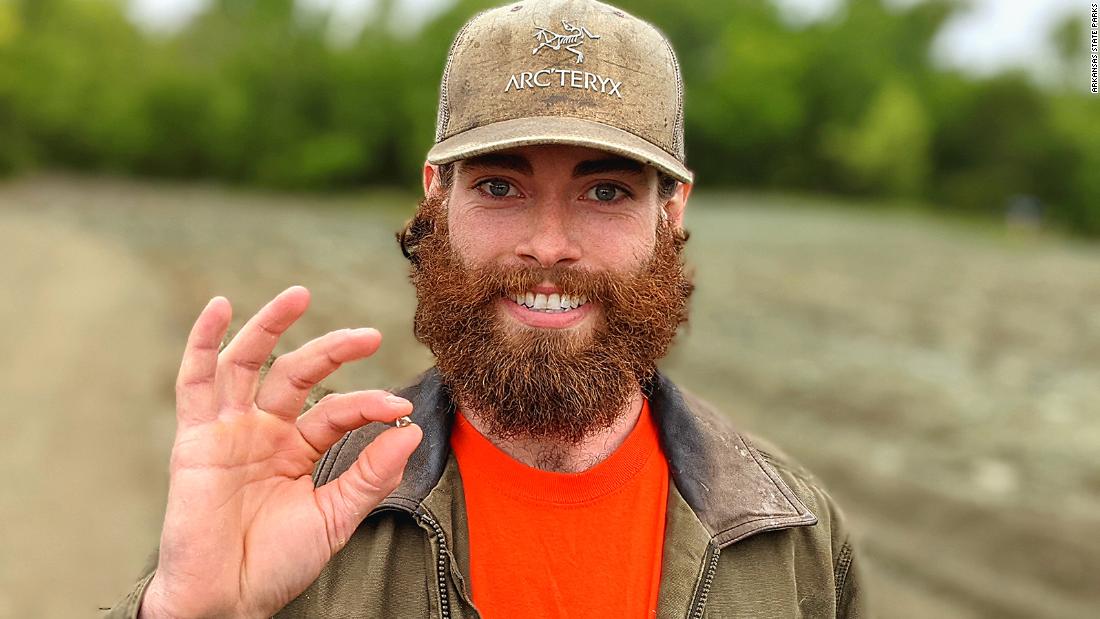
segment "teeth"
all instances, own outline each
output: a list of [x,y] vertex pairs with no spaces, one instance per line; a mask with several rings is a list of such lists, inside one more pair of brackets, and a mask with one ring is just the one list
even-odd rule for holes
[[527,293],[511,295],[511,299],[516,303],[535,310],[556,311],[568,311],[585,304],[587,300],[585,296],[554,293],[548,295],[540,293],[525,292]]

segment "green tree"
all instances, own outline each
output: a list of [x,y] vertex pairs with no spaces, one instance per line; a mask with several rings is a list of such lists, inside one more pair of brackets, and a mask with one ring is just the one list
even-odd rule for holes
[[923,195],[930,167],[931,126],[924,106],[912,88],[898,80],[886,82],[871,101],[863,115],[853,127],[827,126],[823,132],[824,150],[847,174],[847,181],[851,190],[903,197],[915,197]]

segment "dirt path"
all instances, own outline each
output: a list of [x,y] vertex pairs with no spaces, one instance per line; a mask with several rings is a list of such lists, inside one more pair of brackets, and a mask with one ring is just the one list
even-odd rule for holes
[[47,217],[0,211],[6,257],[0,264],[6,299],[0,305],[0,321],[5,353],[0,359],[0,373],[6,404],[1,411],[4,440],[1,467],[10,474],[0,504],[0,545],[5,559],[0,564],[0,617],[88,617],[97,606],[111,602],[107,592],[116,591],[155,541],[163,486],[163,440],[170,432],[171,402],[165,398],[167,367],[161,352],[172,349],[178,336],[165,327],[169,296],[164,285],[139,259],[110,242]]

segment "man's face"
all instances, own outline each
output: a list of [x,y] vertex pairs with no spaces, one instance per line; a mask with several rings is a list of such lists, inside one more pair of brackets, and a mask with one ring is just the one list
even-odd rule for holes
[[658,200],[657,174],[653,168],[597,150],[567,146],[531,146],[458,161],[450,191],[440,187],[432,169],[426,170],[427,197],[417,215],[422,230],[433,230],[419,242],[413,276],[419,301],[416,319],[417,336],[431,347],[460,407],[481,417],[488,429],[501,436],[576,441],[611,424],[666,351],[680,322],[686,320],[686,302],[692,288],[679,256],[684,240],[680,225],[688,191],[681,186],[670,200]]
[[[657,204],[657,172],[651,167],[594,149],[569,146],[533,146],[465,160],[457,164],[447,212],[451,242],[464,263],[470,266],[490,265],[568,269],[626,275],[637,270],[653,254],[657,222],[662,205]],[[547,278],[527,290],[531,298],[503,296],[496,301],[498,317],[514,332],[544,329],[567,332],[563,337],[585,338],[600,318],[599,300],[579,298]]]

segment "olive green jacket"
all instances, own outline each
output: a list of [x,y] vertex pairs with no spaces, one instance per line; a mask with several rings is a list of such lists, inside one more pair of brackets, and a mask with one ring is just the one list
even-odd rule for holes
[[[867,612],[848,531],[832,498],[805,472],[733,429],[726,419],[658,373],[646,389],[672,476],[667,504],[666,532],[658,606],[658,617],[744,617],[757,619],[799,617],[866,617]],[[424,429],[424,439],[411,458],[401,485],[373,511],[310,587],[280,612],[278,617],[479,617],[470,593],[468,536],[462,481],[448,441],[454,406],[436,368],[424,373],[418,383],[398,393],[414,403],[413,419]],[[375,423],[345,436],[324,455],[313,474],[316,485],[327,483],[348,468],[365,445],[385,427]],[[134,618],[153,568],[109,615]]]

